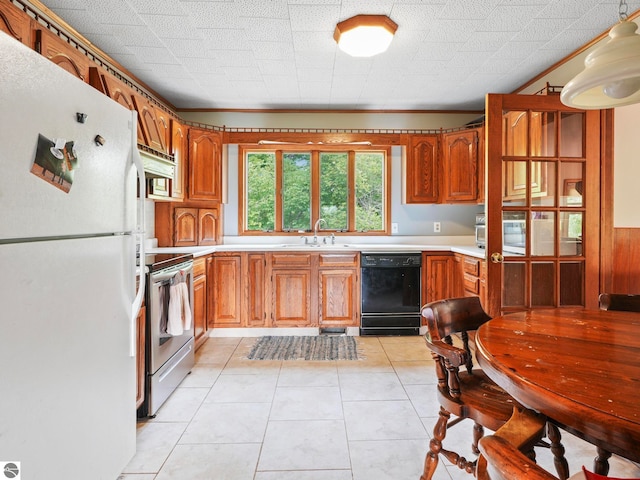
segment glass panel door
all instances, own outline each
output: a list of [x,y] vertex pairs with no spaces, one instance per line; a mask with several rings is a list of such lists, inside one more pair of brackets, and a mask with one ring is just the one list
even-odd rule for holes
[[599,111],[576,111],[562,105],[558,96],[487,95],[487,186],[486,194],[488,273],[488,309],[491,315],[534,308],[597,305],[598,283],[598,259],[593,257],[599,250],[599,142],[600,134]]

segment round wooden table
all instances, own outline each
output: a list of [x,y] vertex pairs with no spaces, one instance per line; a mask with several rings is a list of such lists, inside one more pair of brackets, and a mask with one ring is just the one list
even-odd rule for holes
[[480,327],[476,333],[477,359],[486,374],[524,406],[543,414],[560,426],[604,450],[640,463],[640,313],[574,309],[552,309],[515,313],[495,318]]

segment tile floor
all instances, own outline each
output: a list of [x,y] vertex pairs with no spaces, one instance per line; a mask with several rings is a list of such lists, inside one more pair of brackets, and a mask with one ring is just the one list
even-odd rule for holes
[[[210,338],[196,354],[196,367],[163,406],[155,418],[138,422],[137,452],[118,480],[418,480],[438,409],[435,397],[435,375],[432,361],[422,337],[358,337],[357,342],[365,360],[321,362],[287,361],[250,361],[245,358],[256,338]],[[572,473],[583,464],[590,466],[594,453],[593,447],[565,433],[564,442]],[[471,480],[470,475],[440,461],[434,480]],[[447,441],[467,446],[471,425],[460,425],[450,431]],[[610,473],[630,477],[634,472],[628,462],[613,458]],[[552,471],[550,453],[538,450],[538,462]],[[461,449],[471,459],[470,449]]]

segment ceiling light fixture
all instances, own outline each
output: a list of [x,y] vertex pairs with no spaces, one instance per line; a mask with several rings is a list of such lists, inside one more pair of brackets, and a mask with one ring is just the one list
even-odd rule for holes
[[370,57],[386,51],[389,46],[398,27],[396,23],[388,17],[384,15],[357,15],[337,24],[334,33],[334,37],[340,49],[351,56],[358,57]]
[[619,23],[612,27],[609,33],[610,39],[603,45],[597,48],[585,58],[585,69],[562,88],[561,97],[562,103],[568,106],[581,109],[599,109],[612,108],[640,102],[640,35],[635,33],[638,27],[636,23],[628,20],[626,0],[621,0],[619,7]]

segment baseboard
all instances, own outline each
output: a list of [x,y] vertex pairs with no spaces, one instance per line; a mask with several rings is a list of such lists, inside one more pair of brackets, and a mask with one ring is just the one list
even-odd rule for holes
[[[249,337],[272,336],[316,336],[320,334],[320,329],[317,327],[298,327],[294,328],[214,328],[209,331],[209,337]],[[359,336],[359,327],[346,327],[346,336]]]

